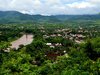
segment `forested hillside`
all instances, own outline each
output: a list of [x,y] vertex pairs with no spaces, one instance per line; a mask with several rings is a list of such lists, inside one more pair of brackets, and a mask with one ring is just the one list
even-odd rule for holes
[[55,15],[47,16],[39,15],[35,15],[23,14],[19,12],[15,11],[0,11],[0,23],[25,23],[32,22],[30,23],[39,22],[61,22],[75,20],[99,20],[100,18],[100,14],[90,15],[57,15],[53,16]]

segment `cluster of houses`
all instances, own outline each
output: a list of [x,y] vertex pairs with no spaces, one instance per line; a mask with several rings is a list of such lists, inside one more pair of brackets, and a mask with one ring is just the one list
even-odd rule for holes
[[54,48],[58,46],[62,46],[62,44],[61,43],[57,43],[53,44],[51,43],[47,43],[45,44],[51,48]]
[[84,42],[84,40],[86,36],[85,36],[81,34],[73,34],[69,33],[71,34],[66,34],[65,37],[66,38],[70,40],[77,42],[75,43],[80,43]]
[[[53,38],[57,37],[55,38],[60,37],[71,40],[71,41],[75,41],[74,42],[79,44],[80,43],[84,43],[84,38],[85,40],[86,36],[82,34],[84,32],[83,28],[80,27],[78,31],[75,33],[73,33],[73,30],[68,28],[64,29],[58,29],[54,31],[51,32],[55,32],[51,34],[47,34],[47,33],[43,35],[43,38],[46,39],[52,37]],[[55,60],[57,56],[60,56],[66,54],[68,57],[66,50],[65,51],[59,52],[55,51],[57,52],[52,52],[52,51],[47,53],[45,56],[49,59],[54,60]],[[60,43],[53,43],[49,42],[45,44],[51,48],[60,47],[62,47],[62,44]],[[41,32],[46,32],[44,28],[41,28]],[[87,32],[88,32],[88,31],[87,30]]]
[[[85,40],[86,36],[82,34],[83,32],[84,34],[83,28],[80,27],[78,31],[76,32],[78,33],[73,33],[73,30],[69,29],[70,28],[62,29],[55,30],[56,34],[44,35],[43,36],[44,39],[51,37],[60,37],[71,40],[77,43],[84,43],[84,38]],[[51,46],[49,47],[53,47],[55,46],[49,43],[47,43],[47,46],[49,44]],[[80,31],[81,33],[79,33]],[[87,30],[87,32],[88,32],[88,31]]]

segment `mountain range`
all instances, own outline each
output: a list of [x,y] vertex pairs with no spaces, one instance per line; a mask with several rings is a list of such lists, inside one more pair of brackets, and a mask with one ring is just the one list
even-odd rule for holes
[[17,11],[0,11],[0,23],[19,23],[34,22],[60,22],[72,20],[100,20],[100,14],[86,15],[54,15],[48,16],[38,15],[34,15],[24,14]]

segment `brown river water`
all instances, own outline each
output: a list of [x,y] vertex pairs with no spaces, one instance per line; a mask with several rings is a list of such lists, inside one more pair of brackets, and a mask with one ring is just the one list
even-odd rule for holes
[[33,35],[31,34],[24,34],[23,36],[16,40],[12,42],[11,43],[12,46],[9,47],[13,48],[18,49],[20,45],[24,45],[24,46],[29,44],[32,43],[33,39]]

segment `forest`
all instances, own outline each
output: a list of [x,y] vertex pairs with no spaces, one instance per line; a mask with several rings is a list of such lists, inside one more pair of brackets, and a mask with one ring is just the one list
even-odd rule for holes
[[[100,20],[72,20],[68,21],[69,20],[62,22],[37,22],[31,23],[33,22],[21,23],[1,23],[0,26],[0,75],[100,75]],[[30,44],[26,45],[23,45],[21,44],[18,49],[12,48],[10,48],[11,44],[11,42],[18,39],[24,35],[25,34],[32,34],[33,36],[33,40]]]

